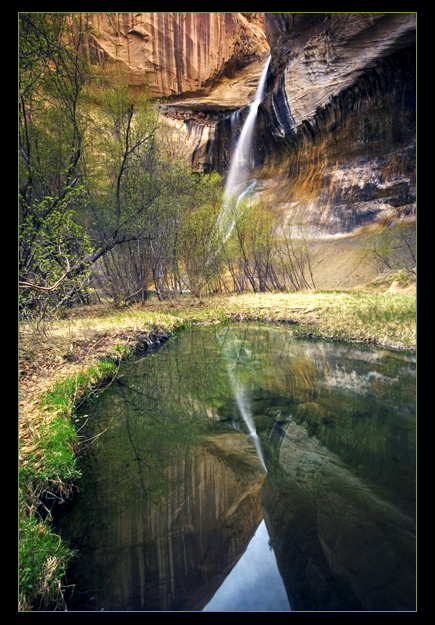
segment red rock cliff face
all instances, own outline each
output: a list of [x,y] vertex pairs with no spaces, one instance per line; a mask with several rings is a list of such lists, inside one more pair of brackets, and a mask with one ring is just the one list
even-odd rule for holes
[[246,108],[235,120],[229,113],[248,104],[253,98],[267,56],[271,54],[271,63],[263,103],[259,106],[252,158],[257,166],[266,166],[262,173],[263,183],[273,202],[304,221],[310,221],[319,233],[350,232],[361,226],[396,213],[411,219],[415,209],[415,14],[411,13],[312,13],[308,14],[274,13],[259,14],[225,13],[131,13],[112,15],[110,27],[106,13],[92,15],[96,35],[90,46],[90,55],[97,63],[106,58],[118,59],[128,68],[131,85],[140,86],[148,82],[153,96],[173,96],[161,113],[172,119],[178,131],[186,130],[192,155],[192,169],[198,172],[217,171],[225,175],[229,167],[236,139],[246,116]]
[[153,97],[168,96],[211,89],[222,76],[230,77],[257,58],[263,56],[268,46],[262,27],[264,23],[264,14],[219,13],[115,13],[109,17],[104,12],[90,15],[95,31],[95,35],[89,45],[91,59],[98,63],[110,59],[118,60],[128,68],[130,85],[138,87],[148,83]]

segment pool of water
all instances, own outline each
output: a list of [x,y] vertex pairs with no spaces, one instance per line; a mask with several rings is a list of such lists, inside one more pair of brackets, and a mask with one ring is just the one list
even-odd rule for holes
[[80,439],[81,491],[59,529],[79,553],[67,575],[72,590],[68,610],[157,611],[415,611],[415,356],[356,345],[296,338],[286,326],[239,325],[195,327],[150,356],[124,365],[115,381],[76,416]]

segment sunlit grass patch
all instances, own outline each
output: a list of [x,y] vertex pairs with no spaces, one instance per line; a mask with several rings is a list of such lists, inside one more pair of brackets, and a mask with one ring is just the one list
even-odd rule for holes
[[416,297],[411,294],[377,294],[324,291],[322,292],[304,292],[285,294],[249,294],[220,299],[219,303],[213,299],[209,302],[214,308],[218,308],[230,317],[244,319],[254,319],[266,321],[295,321],[294,332],[303,334],[310,333],[327,338],[350,340],[361,340],[402,349],[415,348],[416,328]]
[[320,317],[319,326],[335,336],[349,340],[362,340],[398,348],[415,348],[416,320],[416,304],[415,295],[397,294],[354,294],[344,293],[337,296],[336,306],[329,306]]

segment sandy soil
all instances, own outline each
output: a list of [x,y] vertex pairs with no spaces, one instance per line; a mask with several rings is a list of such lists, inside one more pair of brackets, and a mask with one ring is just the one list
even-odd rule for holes
[[365,260],[358,257],[360,249],[360,237],[356,235],[340,235],[316,239],[313,243],[314,250],[313,273],[316,288],[320,290],[346,290],[371,280],[377,276],[377,271]]
[[[364,292],[395,293],[416,293],[416,280],[410,280],[410,284],[403,286],[396,279],[392,281],[391,276],[394,272],[385,267],[383,273],[379,273],[378,269],[362,254],[361,235],[357,234],[350,235],[339,235],[321,238],[312,241],[313,251],[312,267],[316,290],[352,290],[356,288]],[[398,248],[398,256],[406,252],[405,248]]]

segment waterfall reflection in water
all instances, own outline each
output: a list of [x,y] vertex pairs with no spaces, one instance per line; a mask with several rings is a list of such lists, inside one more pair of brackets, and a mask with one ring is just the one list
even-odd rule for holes
[[267,469],[260,440],[257,434],[249,404],[246,388],[241,382],[237,380],[237,367],[241,365],[247,367],[247,361],[250,357],[250,353],[241,344],[239,352],[239,340],[228,328],[224,334],[217,334],[227,366],[228,374],[236,401],[241,415],[255,446],[258,456],[266,473]]
[[[83,436],[101,433],[95,446],[86,448],[87,456],[82,455],[83,489],[61,529],[80,553],[67,581],[76,583],[74,598],[79,599],[68,610],[119,610],[186,611],[246,609],[224,602],[224,591],[256,552],[253,536],[261,537],[265,521],[273,552],[262,553],[263,563],[249,567],[253,577],[237,594],[244,595],[245,607],[261,597],[256,583],[281,578],[292,610],[413,610],[415,605],[415,483],[415,358],[404,355],[362,347],[293,338],[287,328],[241,325],[224,328],[194,328],[153,356],[124,366],[115,382],[86,411],[88,424],[94,429]],[[240,388],[268,470],[266,474],[233,390]],[[262,604],[268,610],[281,609],[281,598],[271,609],[267,593]],[[267,556],[276,561],[277,568],[266,569]],[[260,545],[264,548],[268,541],[263,535]]]

